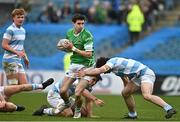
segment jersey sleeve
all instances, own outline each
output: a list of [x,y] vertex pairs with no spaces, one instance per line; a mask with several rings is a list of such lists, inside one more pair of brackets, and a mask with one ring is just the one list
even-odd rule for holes
[[4,40],[5,39],[11,40],[13,35],[13,31],[11,29],[7,29],[3,36]]
[[107,65],[112,69],[114,67],[115,63],[114,59],[111,59],[107,61],[106,64]]
[[85,51],[93,51],[93,36],[89,33],[88,33],[85,38],[85,44],[84,45]]

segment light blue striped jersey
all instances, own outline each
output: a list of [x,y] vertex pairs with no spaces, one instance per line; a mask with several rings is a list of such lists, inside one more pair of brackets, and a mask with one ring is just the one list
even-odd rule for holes
[[149,68],[147,66],[139,62],[132,59],[129,59],[116,57],[115,58],[111,58],[111,59],[107,61],[106,65],[108,65],[112,70],[112,72],[119,76],[127,75],[129,76],[139,73],[141,70]]
[[[60,93],[60,89],[62,85],[62,81],[58,81],[53,85],[52,90],[55,92]],[[69,96],[70,96],[74,95],[75,91],[75,84],[73,84],[69,87],[68,92]]]
[[[6,30],[6,31],[3,36],[4,39],[8,39],[9,41],[9,43],[10,47],[11,47],[16,50],[19,51],[25,50],[24,49],[24,45],[25,35],[26,33],[24,28],[22,27],[18,28],[13,22],[13,24],[9,26]],[[15,54],[6,50],[5,50],[3,58],[4,61],[8,62],[12,62],[13,60],[15,61],[20,60],[18,61],[22,60]]]

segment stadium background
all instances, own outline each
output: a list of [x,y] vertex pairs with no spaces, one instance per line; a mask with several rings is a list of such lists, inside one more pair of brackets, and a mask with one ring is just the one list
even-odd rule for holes
[[[130,45],[128,42],[130,38],[126,21],[126,17],[130,7],[135,0],[0,0],[0,34],[1,40],[6,27],[11,24],[11,20],[10,13],[14,8],[23,7],[26,9],[27,13],[26,21],[24,27],[27,33],[26,35],[25,48],[26,51],[30,60],[30,68],[27,72],[28,79],[31,83],[35,82],[39,83],[52,76],[57,81],[62,79],[64,75],[63,66],[63,57],[66,53],[57,50],[56,45],[60,38],[65,38],[66,30],[72,27],[71,18],[74,13],[81,13],[86,15],[88,20],[85,26],[87,28],[91,31],[94,37],[95,51],[97,57],[103,56],[107,56],[111,57],[118,56],[135,59],[145,64],[155,71],[157,77],[154,90],[154,93],[165,96],[174,95],[180,95],[180,47],[179,49],[180,41],[180,17],[179,13],[180,9],[180,0],[140,0],[141,5],[144,6],[144,10],[148,10],[148,15],[146,18],[144,26],[139,39],[134,45]],[[119,95],[123,87],[121,80],[113,74],[109,74],[107,75],[103,75],[103,81],[96,85],[93,92],[96,94],[115,95]],[[0,59],[0,85],[6,85],[6,79],[2,69],[2,63]],[[4,49],[0,48],[0,58],[2,59]],[[47,17],[48,14],[51,17]]]

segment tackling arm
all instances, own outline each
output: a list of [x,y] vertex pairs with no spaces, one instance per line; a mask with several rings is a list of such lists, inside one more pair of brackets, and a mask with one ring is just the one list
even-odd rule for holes
[[104,64],[106,65],[103,65],[102,67],[88,70],[84,71],[84,75],[94,76],[98,75],[102,73],[104,73],[111,69],[108,65]]
[[81,70],[76,73],[77,78],[78,77],[82,77],[86,75],[90,76],[94,76],[98,75],[102,73],[104,73],[111,69],[108,65],[104,64],[106,65],[101,66],[103,67],[97,68],[86,70]]
[[82,94],[85,98],[90,100],[94,102],[97,106],[103,106],[104,104],[105,103],[101,100],[97,98],[93,95],[86,89],[85,89]]

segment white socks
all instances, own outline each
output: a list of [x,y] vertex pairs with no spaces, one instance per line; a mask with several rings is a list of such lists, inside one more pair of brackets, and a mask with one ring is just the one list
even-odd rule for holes
[[59,112],[59,110],[54,108],[47,108],[43,110],[43,113],[49,115],[57,115]]
[[137,116],[137,113],[135,112],[130,112],[129,111],[128,116],[133,117]]
[[42,89],[43,88],[42,84],[32,84],[32,88],[33,90]]
[[173,108],[172,107],[172,106],[168,104],[163,107],[165,111],[167,111]]

